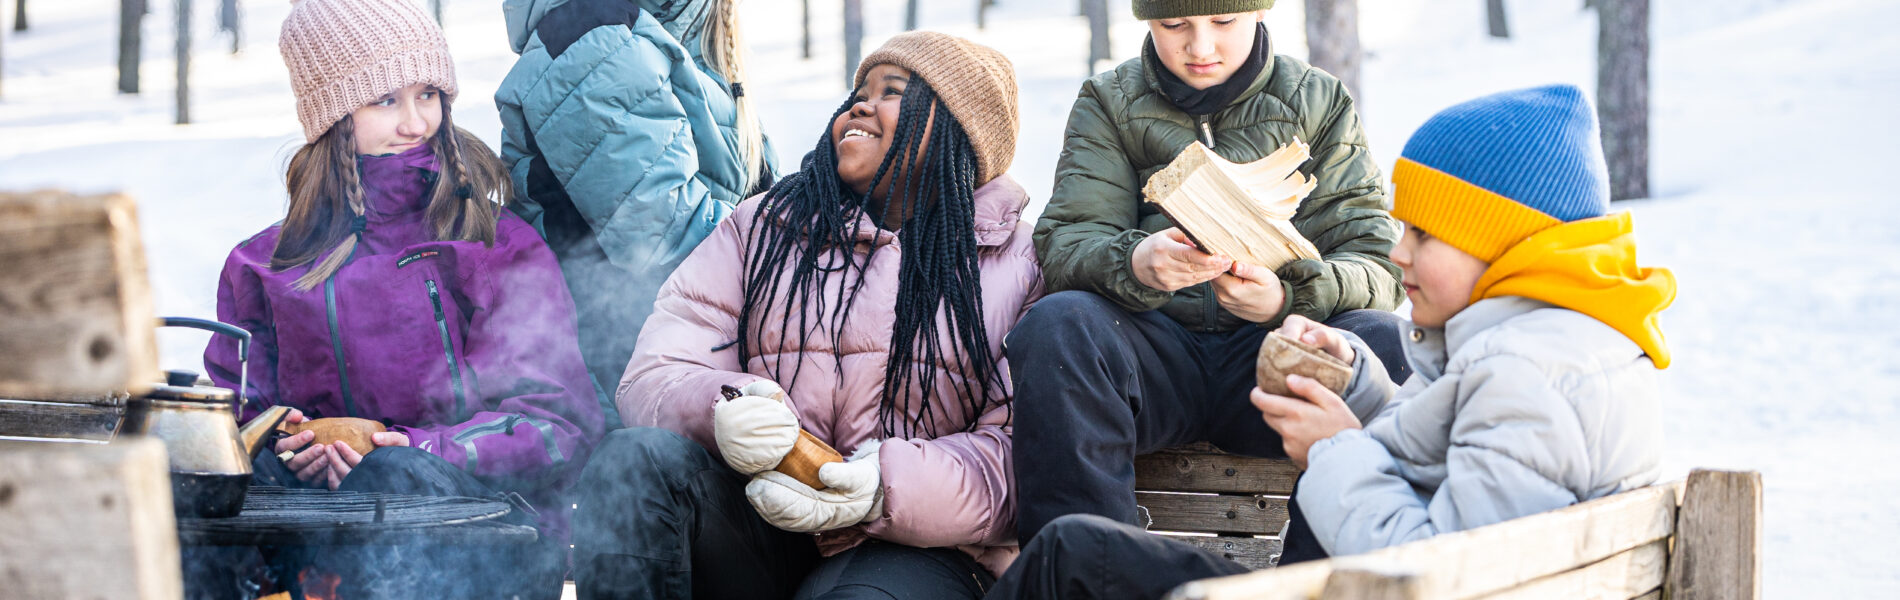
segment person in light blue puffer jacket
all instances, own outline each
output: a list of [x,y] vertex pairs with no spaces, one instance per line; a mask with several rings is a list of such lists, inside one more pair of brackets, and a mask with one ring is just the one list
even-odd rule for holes
[[607,393],[617,386],[660,285],[738,201],[769,186],[777,168],[743,91],[743,47],[733,0],[508,0],[502,4],[512,46],[520,56],[494,95],[503,126],[501,154],[516,190],[509,206],[539,231],[555,252],[578,309],[582,353],[612,428],[617,420]]

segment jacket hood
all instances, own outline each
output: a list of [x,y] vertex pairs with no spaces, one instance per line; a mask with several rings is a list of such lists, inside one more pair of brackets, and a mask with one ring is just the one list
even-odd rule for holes
[[1546,229],[1516,244],[1491,264],[1473,288],[1472,302],[1503,296],[1518,296],[1539,300],[1591,316],[1628,337],[1649,355],[1658,369],[1668,367],[1671,357],[1657,316],[1674,301],[1677,281],[1669,269],[1638,266],[1632,218],[1627,211],[1603,217],[1574,221]]
[[[701,59],[700,36],[710,15],[710,0],[618,0],[635,6],[651,15],[696,59]],[[512,48],[518,54],[524,50],[545,16],[555,8],[575,0],[503,0],[503,12]]]

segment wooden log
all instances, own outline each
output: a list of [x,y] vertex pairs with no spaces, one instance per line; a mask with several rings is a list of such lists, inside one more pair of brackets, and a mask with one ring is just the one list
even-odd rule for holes
[[141,394],[159,380],[152,299],[134,201],[124,195],[77,196],[55,191],[0,193],[0,280],[7,283],[0,287],[0,397],[37,399],[107,394],[122,390]]
[[163,446],[154,439],[138,439],[106,445],[56,444],[0,441],[0,598],[118,598],[167,599],[183,597],[178,540],[172,509],[167,460]]
[[1252,535],[1277,534],[1288,519],[1287,500],[1283,498],[1260,496],[1169,493],[1136,491],[1136,504],[1147,508],[1153,522],[1149,529],[1169,531],[1209,532],[1247,534]]
[[0,437],[104,442],[110,439],[123,419],[124,406],[0,399]]
[[1155,491],[1261,494],[1286,496],[1290,494],[1300,474],[1299,468],[1288,460],[1259,458],[1208,452],[1167,450],[1136,457],[1135,464],[1137,489]]
[[1253,569],[1263,569],[1272,567],[1277,563],[1282,550],[1282,540],[1276,537],[1199,536],[1163,533],[1158,535],[1200,547]]
[[1348,558],[1329,575],[1321,594],[1322,598],[1365,600],[1417,600],[1423,597],[1423,576],[1416,572],[1372,561],[1363,562]]
[[1548,598],[1560,598],[1582,600],[1626,600],[1659,588],[1663,583],[1667,564],[1668,540],[1657,540],[1584,567],[1533,581],[1498,593],[1482,596],[1482,600],[1534,600]]
[[191,9],[191,0],[176,0],[176,26],[175,49],[176,75],[175,98],[175,124],[190,124],[189,101],[189,68],[191,49],[190,29]]
[[120,93],[135,94],[139,93],[139,73],[141,58],[142,19],[146,11],[145,0],[120,0],[118,55],[118,89]]
[[1675,543],[1670,559],[1672,565],[1664,594],[1674,600],[1727,599],[1750,600],[1760,598],[1762,527],[1762,482],[1759,472],[1696,470],[1691,473],[1683,495],[1682,510],[1678,517]]
[[[1675,528],[1678,489],[1682,483],[1673,482],[1634,490],[1553,511],[1366,553],[1366,560],[1423,574],[1421,596],[1432,598],[1462,598],[1498,592],[1554,574],[1565,572],[1668,537]],[[1263,571],[1191,582],[1176,590],[1179,597],[1208,600],[1251,599],[1307,599],[1322,593],[1336,561],[1310,561]]]
[[1290,221],[1303,200],[1314,190],[1317,182],[1297,169],[1311,158],[1306,144],[1297,139],[1262,158],[1245,164],[1230,162],[1199,141],[1189,144],[1166,167],[1150,176],[1142,190],[1144,199],[1155,206],[1203,251],[1272,270],[1294,260],[1322,258],[1318,251]]

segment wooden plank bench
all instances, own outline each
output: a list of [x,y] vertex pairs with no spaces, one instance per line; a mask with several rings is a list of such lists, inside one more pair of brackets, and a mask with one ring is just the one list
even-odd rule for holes
[[1204,548],[1252,568],[1261,569],[1276,565],[1281,549],[1280,533],[1287,521],[1287,500],[1301,471],[1289,460],[1246,457],[1224,453],[1204,443],[1159,451],[1135,459],[1137,504],[1147,509],[1152,522],[1149,528],[1166,536]]
[[[1752,600],[1760,597],[1761,481],[1759,473],[1696,470],[1687,479],[1643,488],[1553,511],[1362,554],[1190,582],[1171,592],[1170,600],[1204,600],[1346,598],[1411,600],[1473,598],[1728,599]],[[1200,455],[1175,456],[1159,453],[1142,459],[1148,464],[1185,464],[1191,472],[1200,461],[1217,460]],[[1280,468],[1251,459],[1221,458],[1243,461],[1228,478],[1236,478],[1251,464],[1257,474]],[[1138,470],[1138,482],[1165,481]],[[1236,544],[1278,545],[1236,540]]]

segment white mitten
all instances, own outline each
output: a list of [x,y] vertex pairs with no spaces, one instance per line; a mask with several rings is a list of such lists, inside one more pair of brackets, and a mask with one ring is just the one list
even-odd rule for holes
[[762,380],[739,388],[743,395],[734,399],[717,401],[713,410],[713,431],[717,447],[729,466],[744,474],[754,474],[774,468],[790,452],[798,437],[799,427],[796,416],[783,400],[784,392],[776,383]]
[[876,519],[882,514],[883,495],[877,454],[873,451],[865,456],[860,448],[860,455],[848,462],[827,464],[820,468],[818,476],[828,489],[819,491],[775,470],[758,473],[746,487],[747,498],[763,518],[776,527],[789,531],[806,533],[828,531],[850,526]]

